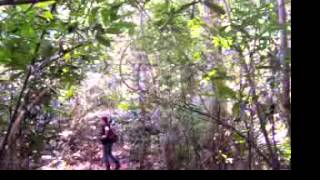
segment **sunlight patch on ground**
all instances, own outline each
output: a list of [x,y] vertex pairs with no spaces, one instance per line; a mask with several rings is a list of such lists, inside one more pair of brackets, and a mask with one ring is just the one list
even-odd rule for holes
[[68,138],[71,134],[72,135],[73,132],[69,130],[65,130],[62,132],[58,134],[64,138]]

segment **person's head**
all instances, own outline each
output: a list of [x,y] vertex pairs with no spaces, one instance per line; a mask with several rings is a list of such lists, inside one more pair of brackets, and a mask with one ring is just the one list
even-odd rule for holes
[[109,121],[107,117],[105,116],[101,118],[101,120],[104,124],[109,125]]

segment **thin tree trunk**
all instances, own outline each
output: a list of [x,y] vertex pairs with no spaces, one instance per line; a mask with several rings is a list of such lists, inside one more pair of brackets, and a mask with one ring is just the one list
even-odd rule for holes
[[289,130],[288,133],[290,137],[291,135],[291,110],[290,89],[290,67],[288,62],[286,61],[287,57],[287,50],[288,46],[287,41],[286,20],[286,16],[285,1],[283,0],[277,0],[278,4],[278,14],[280,30],[280,42],[279,57],[279,61],[281,65],[282,76],[281,81],[283,90],[282,91],[282,95],[281,100],[282,98],[283,113],[288,123]]
[[45,89],[36,97],[34,101],[33,101],[25,108],[24,109],[22,105],[19,109],[16,117],[12,124],[10,133],[7,134],[7,137],[5,145],[4,145],[0,159],[0,169],[19,169],[19,163],[16,155],[19,142],[17,142],[17,141],[19,137],[19,132],[21,127],[21,123],[25,120],[27,112],[27,109],[29,109],[40,102],[43,96],[47,93],[47,89]]
[[[265,114],[262,109],[261,105],[258,101],[256,91],[256,87],[255,83],[252,78],[252,73],[250,73],[248,66],[245,62],[243,62],[244,70],[245,70],[248,81],[251,87],[251,94],[253,101],[255,107],[256,113],[258,116],[259,121],[260,125],[260,128],[264,137],[269,152],[271,156],[272,162],[272,168],[275,169],[279,169],[279,162],[275,153],[272,148],[272,147],[265,125],[267,122],[267,118]],[[243,57],[242,54],[241,57]]]
[[[2,142],[0,149],[0,159],[1,159],[5,150],[5,146],[7,145],[8,137],[9,137],[15,120],[18,113],[18,111],[21,107],[21,103],[22,99],[24,99],[25,92],[28,87],[29,80],[31,75],[33,72],[34,68],[34,64],[36,61],[37,55],[40,48],[41,42],[45,35],[46,31],[47,30],[43,30],[40,37],[39,41],[36,46],[34,53],[34,57],[32,58],[31,63],[28,68],[27,71],[27,73],[20,92],[18,98],[16,105],[11,116],[10,117],[9,126],[8,124],[7,132],[3,141]],[[53,9],[52,7],[51,12]]]

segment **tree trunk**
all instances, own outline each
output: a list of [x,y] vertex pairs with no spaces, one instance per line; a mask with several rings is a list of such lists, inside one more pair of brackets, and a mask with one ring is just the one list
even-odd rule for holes
[[286,61],[287,55],[287,51],[288,45],[287,41],[286,20],[286,16],[285,1],[283,0],[277,0],[278,4],[278,14],[280,30],[280,42],[279,57],[279,61],[281,65],[282,76],[281,81],[283,90],[282,91],[281,99],[283,108],[283,115],[288,123],[288,133],[291,138],[291,109],[290,88],[290,69],[289,62]]
[[0,160],[0,169],[19,169],[24,168],[20,166],[19,154],[20,138],[19,140],[20,135],[21,125],[24,120],[25,120],[27,113],[27,109],[29,109],[34,106],[40,102],[43,96],[47,93],[47,89],[45,89],[41,91],[41,92],[28,106],[24,108],[21,104],[20,108],[16,111],[18,112],[16,117],[12,123],[10,130],[7,135],[7,140],[6,138],[2,144],[3,148],[1,149]]

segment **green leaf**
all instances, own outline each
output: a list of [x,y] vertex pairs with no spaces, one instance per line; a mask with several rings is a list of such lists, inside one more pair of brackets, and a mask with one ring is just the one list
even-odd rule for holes
[[130,28],[128,32],[128,33],[131,37],[135,32],[135,29],[134,28]]
[[45,9],[49,7],[51,5],[57,2],[54,0],[50,1],[36,3],[34,7],[42,8]]
[[125,30],[129,29],[129,30],[135,27],[135,24],[134,23],[126,22],[116,22],[118,23],[113,23],[110,28],[107,28],[106,31],[108,33],[114,34],[118,34],[124,31]]
[[246,143],[245,139],[238,134],[236,132],[234,135],[234,139],[235,139],[237,144],[242,144]]
[[118,108],[119,108],[126,111],[129,110],[130,105],[126,103],[120,103],[119,105],[118,103]]
[[102,9],[101,8],[100,12],[103,23],[105,26],[109,26],[112,22],[120,18],[120,16],[118,16],[118,8],[116,7],[112,8],[106,7]]
[[120,28],[116,27],[109,27],[111,28],[107,28],[105,31],[106,33],[113,34],[120,34],[122,32]]
[[103,24],[106,26],[108,26],[111,22],[110,17],[110,13],[111,13],[109,9],[108,8],[104,8],[100,10],[100,12]]
[[67,61],[65,62],[69,62],[71,60],[71,56],[70,53],[66,53],[64,56],[64,59]]
[[75,92],[75,89],[73,88],[71,88],[67,91],[66,96],[68,99],[74,96]]
[[201,52],[195,52],[193,55],[193,57],[195,62],[201,60]]
[[220,39],[217,37],[213,37],[213,43],[215,47],[219,47],[220,45]]
[[111,43],[111,41],[100,34],[97,34],[96,37],[97,41],[101,44],[107,47],[110,47]]
[[68,67],[65,67],[62,69],[63,73],[67,73],[71,71],[70,70]]
[[67,89],[65,90],[60,90],[60,95],[59,99],[63,101],[67,100],[73,97],[75,94],[76,87],[70,84],[70,82],[68,82],[66,83]]
[[209,81],[215,78],[216,76],[217,78],[218,72],[216,69],[214,69],[212,70],[205,76],[205,80]]
[[223,47],[225,49],[229,49],[232,45],[233,41],[232,37],[226,37],[216,36],[214,37],[213,38],[213,43],[215,47]]
[[121,21],[116,23],[115,23],[111,26],[117,27],[123,29],[128,29],[136,27],[135,26],[135,24],[130,22],[127,22]]
[[231,43],[227,40],[225,39],[224,38],[221,42],[222,47],[225,49],[231,48],[230,47]]
[[92,9],[91,12],[90,16],[89,17],[89,23],[90,25],[94,24],[97,20],[97,15],[99,8],[100,7],[96,7]]
[[233,114],[237,117],[239,117],[240,113],[240,103],[235,103],[232,109]]
[[216,81],[215,84],[217,88],[217,96],[222,99],[230,99],[228,98],[235,99],[236,97],[236,92],[234,91],[226,85],[220,80],[218,81]]
[[43,17],[47,19],[48,20],[53,20],[54,18],[51,12],[49,11],[45,11],[43,15]]
[[201,27],[205,24],[200,18],[196,17],[198,18],[195,18],[191,20],[188,22],[188,26],[190,30],[191,36],[193,38],[197,38],[201,37],[201,33],[205,30]]
[[0,64],[6,64],[10,62],[11,62],[11,57],[10,52],[6,49],[0,48]]
[[23,26],[21,31],[21,35],[25,37],[35,38],[36,36],[36,32],[30,25],[26,25],[24,26]]

